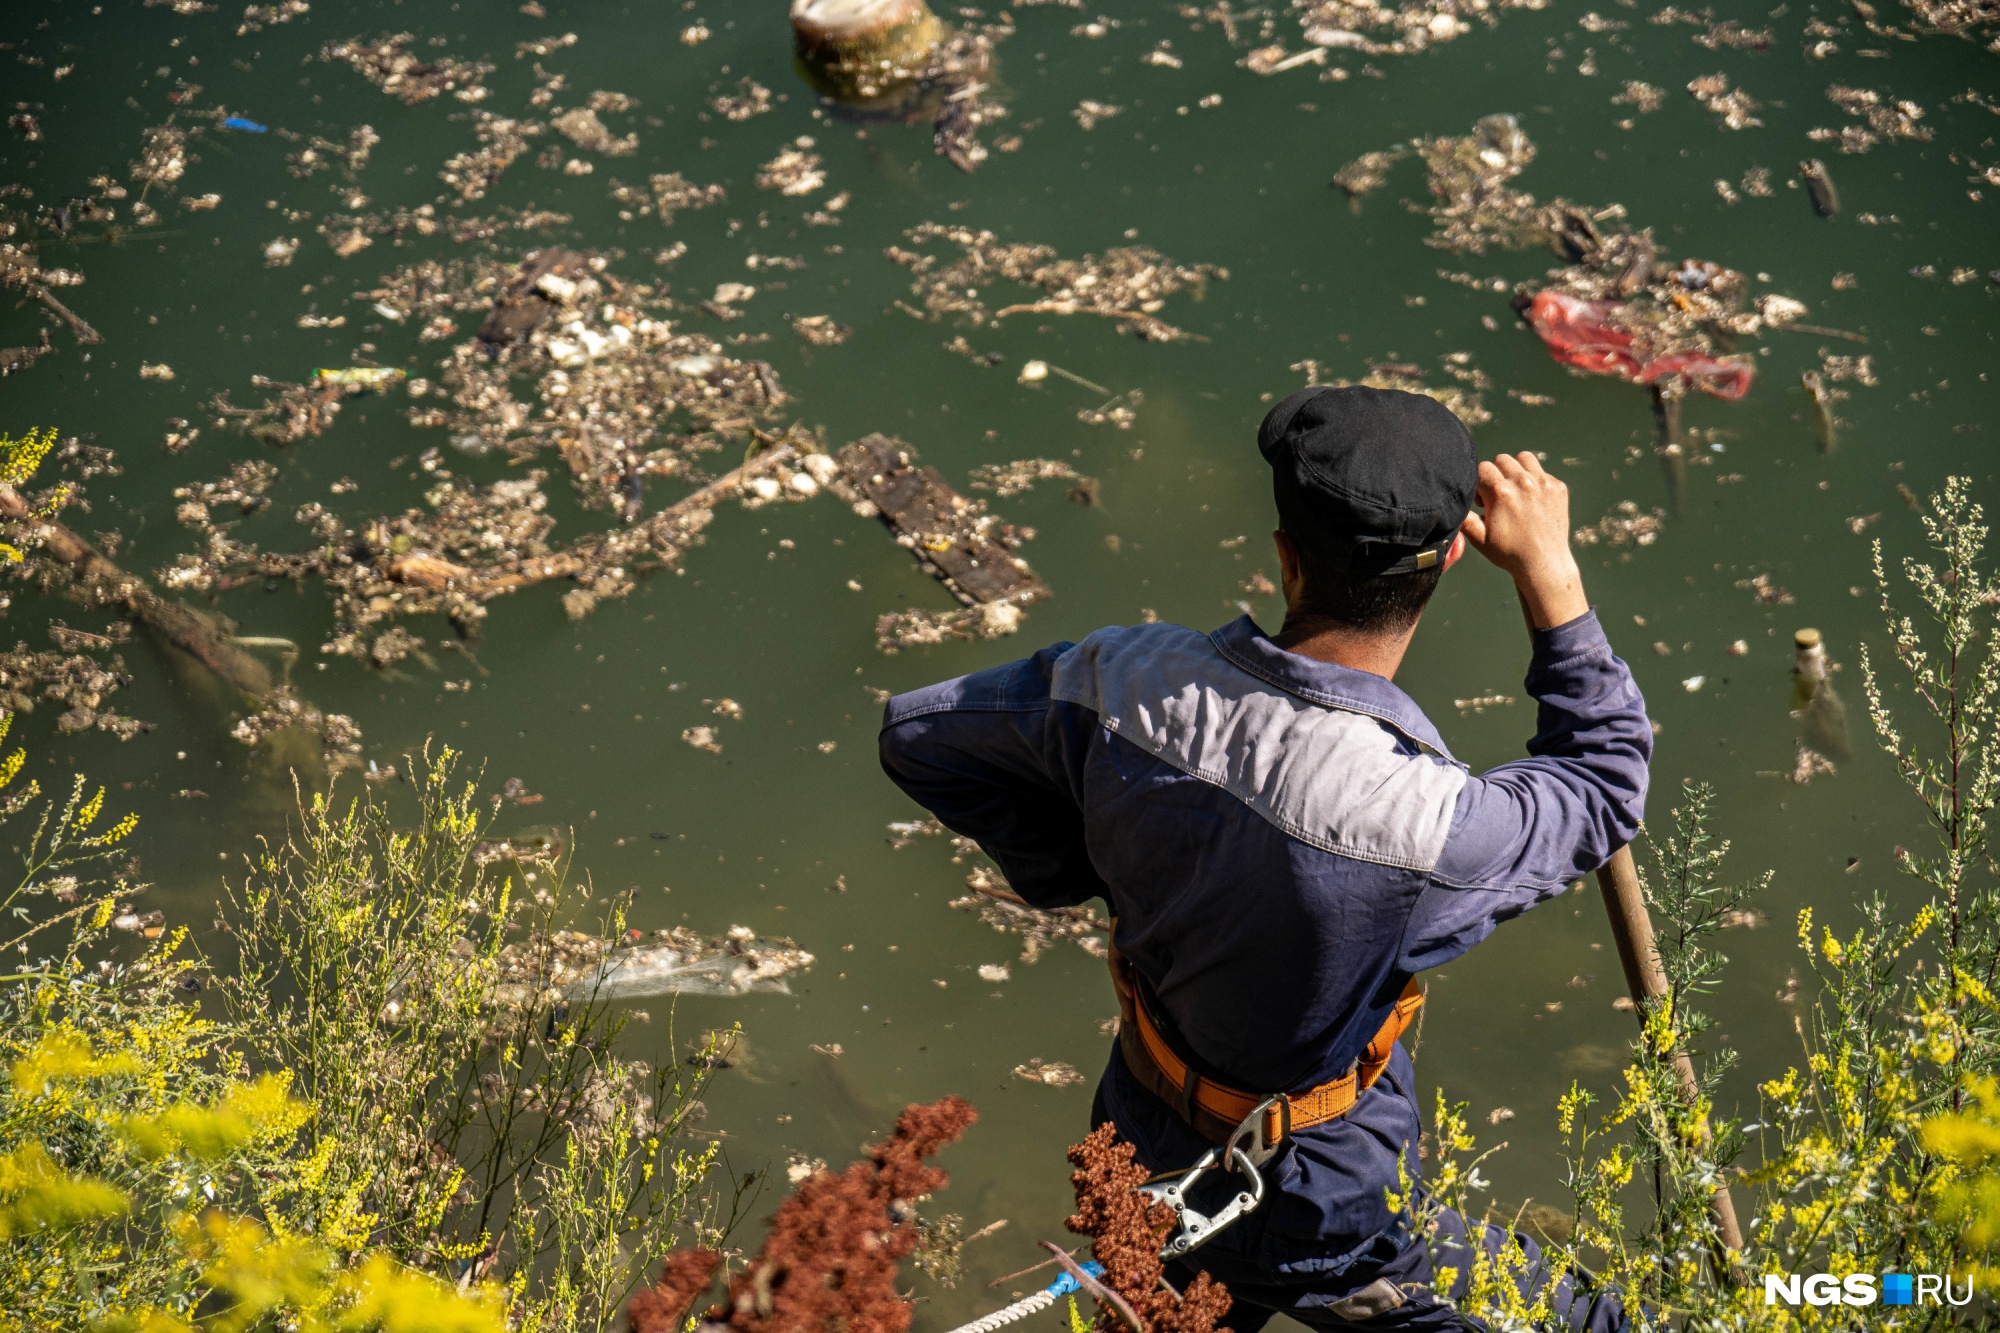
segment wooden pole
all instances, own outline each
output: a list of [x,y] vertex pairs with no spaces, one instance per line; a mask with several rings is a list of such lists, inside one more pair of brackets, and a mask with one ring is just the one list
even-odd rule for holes
[[[1666,996],[1669,988],[1657,951],[1655,939],[1630,846],[1619,849],[1596,873],[1632,998],[1643,1019],[1645,1006]],[[1710,1201],[1721,1251],[1715,1258],[1718,1277],[1727,1282],[1733,1267],[1727,1255],[1743,1251],[1744,1242],[1728,1185],[1719,1183]],[[1682,1092],[1692,1101],[1699,1095],[1698,1083],[1690,1056],[1683,1050],[1674,1057]],[[1704,1143],[1708,1135],[1704,1124],[1701,1133]]]

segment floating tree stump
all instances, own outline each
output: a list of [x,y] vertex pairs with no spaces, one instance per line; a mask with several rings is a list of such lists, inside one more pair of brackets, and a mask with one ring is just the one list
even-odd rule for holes
[[794,0],[790,13],[798,55],[813,82],[831,97],[872,99],[923,75],[945,32],[942,24],[922,0]]

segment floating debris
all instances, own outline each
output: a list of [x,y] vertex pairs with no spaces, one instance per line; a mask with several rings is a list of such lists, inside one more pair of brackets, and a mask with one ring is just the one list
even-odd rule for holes
[[1647,114],[1658,110],[1665,103],[1666,90],[1642,81],[1631,80],[1625,82],[1620,93],[1612,97],[1611,101],[1615,104],[1632,106],[1639,114]]
[[1767,51],[1774,40],[1774,33],[1768,29],[1747,29],[1739,21],[1731,19],[1711,24],[1707,30],[1692,37],[1693,42],[1710,50],[1729,49]]
[[1388,170],[1397,162],[1410,154],[1408,149],[1395,149],[1365,153],[1342,167],[1333,175],[1332,184],[1343,191],[1350,199],[1356,199],[1378,188],[1386,181]]
[[793,331],[804,341],[815,346],[834,346],[843,343],[852,333],[850,327],[836,323],[829,315],[793,316],[790,321]]
[[1011,978],[1011,970],[1004,964],[985,964],[978,967],[977,973],[981,980],[988,983],[995,984],[1006,982]]
[[801,135],[788,147],[758,169],[756,181],[759,188],[777,191],[786,196],[801,196],[822,188],[826,182],[820,155],[809,151],[816,142],[809,136]]
[[129,638],[129,627],[118,623],[116,634],[91,634],[56,624],[49,629],[59,651],[33,650],[22,642],[0,653],[0,706],[11,712],[31,712],[43,701],[62,707],[56,730],[67,735],[96,729],[126,741],[151,729],[152,725],[114,711],[106,705],[111,695],[132,681],[121,657],[113,656],[105,663],[87,654],[111,648]]
[[723,747],[717,738],[717,733],[712,726],[697,726],[685,729],[681,734],[681,740],[692,747],[710,753],[720,753]]
[[1080,102],[1070,113],[1082,129],[1088,131],[1104,120],[1112,118],[1122,113],[1124,108],[1120,106],[1087,99]]
[[218,508],[235,508],[239,517],[246,517],[269,506],[268,491],[280,477],[278,468],[267,460],[253,459],[235,463],[226,477],[221,480],[176,488],[172,494],[180,503],[175,511],[176,521],[207,536],[219,529],[212,512]]
[[1795,597],[1787,590],[1774,584],[1770,575],[1766,573],[1760,573],[1749,579],[1736,581],[1735,587],[1752,590],[1756,601],[1760,605],[1788,605],[1793,603]]
[[1483,713],[1488,707],[1512,707],[1516,702],[1516,698],[1510,695],[1495,694],[1469,698],[1455,699],[1454,706],[1463,714],[1469,712],[1475,714]]
[[932,646],[955,639],[968,641],[1001,637],[1017,632],[1023,617],[1021,610],[1011,603],[996,603],[945,611],[912,609],[880,615],[876,625],[876,645],[879,651],[892,655],[904,648]]
[[[1076,412],[1077,419],[1084,424],[1095,425],[1110,424],[1121,430],[1130,429],[1136,420],[1136,408],[1145,401],[1141,391],[1134,389],[1115,397],[1099,406],[1082,408]],[[1094,480],[1088,484],[1095,486]]]
[[1991,0],[1903,0],[1904,6],[1909,9],[1923,28],[1942,34],[1953,35],[1984,43],[1991,52],[2000,40],[1992,35],[2000,27],[2000,11]]
[[386,94],[400,97],[407,104],[413,105],[450,91],[462,100],[479,101],[487,94],[480,81],[495,68],[491,64],[442,56],[426,60],[409,50],[418,39],[408,32],[380,37],[372,42],[357,38],[327,44],[319,54],[323,61],[343,61]]
[[147,128],[143,133],[143,146],[140,158],[130,164],[130,177],[148,187],[169,185],[179,180],[192,160],[187,151],[188,131],[171,124]]
[[1695,78],[1687,84],[1687,90],[1707,109],[1721,117],[1725,127],[1732,130],[1761,127],[1764,123],[1753,114],[1762,106],[1740,89],[1731,90],[1726,74],[1718,73]]
[[299,697],[291,686],[281,684],[272,689],[261,701],[257,710],[240,720],[231,730],[231,736],[243,744],[254,747],[265,743],[277,733],[293,729],[318,736],[328,760],[343,760],[352,765],[361,751],[361,730],[350,716],[324,713]]
[[671,224],[679,211],[700,209],[722,202],[727,195],[722,185],[695,186],[678,173],[666,173],[652,176],[647,187],[628,186],[612,180],[611,197],[622,206],[621,217],[656,215],[663,224]]
[[971,489],[992,491],[1001,498],[1007,498],[1029,491],[1039,480],[1078,480],[1080,475],[1071,465],[1057,460],[1034,458],[996,464],[980,464],[971,470],[968,483]]
[[1352,51],[1371,56],[1413,54],[1471,31],[1474,21],[1497,27],[1499,13],[1513,9],[1537,10],[1545,7],[1547,0],[1407,0],[1395,8],[1378,0],[1292,0],[1306,43],[1328,50]]
[[[650,941],[632,946],[567,929],[509,944],[495,957],[491,1001],[502,1008],[522,1007],[533,998],[533,990],[556,990],[567,1002],[620,1000],[672,994],[728,997],[756,993],[790,994],[787,977],[812,965],[815,957],[784,938],[760,939],[755,932],[739,924],[717,941],[684,927],[657,930]],[[486,859],[499,859],[515,854],[509,845],[482,844]]]
[[1014,1067],[1013,1075],[1018,1078],[1047,1086],[1060,1088],[1080,1085],[1086,1081],[1084,1076],[1068,1063],[1059,1061],[1045,1061],[1040,1058],[1035,1058]]
[[1427,369],[1410,363],[1375,361],[1368,362],[1368,373],[1358,380],[1321,379],[1321,362],[1310,359],[1292,364],[1289,369],[1305,372],[1308,386],[1324,383],[1340,389],[1354,385],[1422,394],[1443,404],[1471,428],[1490,423],[1493,415],[1484,407],[1481,392],[1492,388],[1490,378],[1472,364],[1471,353],[1454,351],[1439,358],[1443,373],[1458,381],[1458,385],[1434,385],[1426,382]]
[[[912,288],[930,319],[952,313],[980,325],[1016,314],[1091,314],[1118,320],[1121,328],[1149,341],[1169,341],[1192,336],[1156,317],[1168,297],[1190,289],[1198,298],[1210,278],[1226,280],[1228,270],[1212,265],[1179,266],[1146,246],[1119,247],[1075,260],[1062,260],[1051,246],[1000,242],[993,232],[927,222],[905,233],[912,245],[923,246],[941,240],[959,248],[962,257],[941,266],[936,255],[892,247],[885,253],[917,276]],[[1004,279],[1042,290],[1043,298],[990,310],[976,293]]]
[[1800,786],[1807,785],[1817,776],[1831,776],[1837,774],[1837,767],[1834,761],[1800,740],[1796,746],[1795,768],[1786,776],[1787,781]]
[[720,95],[710,98],[708,104],[712,110],[733,122],[739,122],[770,111],[774,104],[772,90],[746,76],[738,80],[736,95]]
[[581,148],[608,156],[626,156],[638,151],[639,139],[635,132],[621,137],[615,136],[604,126],[595,110],[584,107],[569,110],[552,116],[549,125]]
[[1636,502],[1625,499],[1595,525],[1577,528],[1572,538],[1579,546],[1591,546],[1601,542],[1615,547],[1648,546],[1656,541],[1666,516],[1664,510],[1656,508],[1648,512],[1642,512]]
[[476,150],[457,154],[445,162],[438,176],[456,192],[461,204],[482,198],[496,184],[503,172],[531,148],[530,140],[540,135],[546,127],[537,121],[504,117],[480,109],[473,113],[474,132],[482,146]]
[[374,147],[380,143],[380,136],[371,126],[363,124],[350,131],[347,143],[341,144],[316,136],[310,140],[307,147],[288,154],[286,159],[288,171],[297,178],[306,179],[320,171],[331,169],[337,165],[354,174],[366,168]]
[[[386,666],[420,640],[382,637],[396,617],[443,613],[463,635],[476,633],[490,600],[545,581],[569,581],[564,607],[573,617],[630,592],[641,571],[677,563],[723,502],[734,499],[749,507],[812,498],[838,471],[802,430],[774,436],[757,428],[786,398],[767,364],[735,360],[705,336],[677,332],[663,298],[609,277],[602,259],[552,247],[511,268],[487,260],[419,263],[360,296],[426,322],[450,312],[489,308],[479,336],[457,345],[439,366],[440,393],[428,379],[408,382],[413,425],[444,429],[455,448],[475,453],[498,449],[524,461],[552,452],[568,466],[586,506],[615,509],[625,526],[556,544],[540,469],[483,487],[454,479],[435,448],[420,463],[435,479],[422,508],[349,525],[316,503],[302,506],[295,517],[315,535],[312,549],[286,556],[233,544],[185,556],[163,577],[190,590],[220,589],[267,578],[322,578],[335,592],[336,633],[323,650]],[[274,443],[296,440],[325,429],[343,398],[365,390],[353,384],[284,385],[258,380],[282,392],[261,409],[236,409],[218,400],[219,421],[236,421]],[[751,461],[648,516],[643,487],[650,478],[704,479],[696,460],[734,440],[739,453],[746,439],[763,445]],[[538,407],[513,396],[523,380],[540,396]]]
[[304,0],[282,0],[274,4],[252,4],[246,7],[243,19],[235,33],[238,37],[261,31],[266,27],[284,24],[309,12],[309,4]]
[[982,866],[967,876],[966,885],[973,892],[950,902],[954,909],[974,911],[982,922],[999,933],[1014,935],[1023,942],[1019,962],[1030,966],[1059,943],[1070,942],[1100,960],[1108,955],[1109,922],[1087,907],[1069,907],[1045,910],[1032,908],[1020,902],[997,869]]
[[257,408],[239,408],[233,405],[225,392],[216,394],[209,404],[217,428],[232,425],[269,444],[290,445],[317,435],[330,426],[337,415],[342,400],[368,391],[363,385],[289,383],[253,375],[252,386],[279,392]]
[[1886,139],[1932,140],[1935,136],[1935,128],[1919,123],[1926,114],[1921,106],[1909,100],[1891,100],[1873,90],[1834,84],[1826,89],[1827,98],[1848,115],[1866,119],[1867,127],[1847,125],[1839,130],[1815,129],[1807,136],[1817,141],[1839,141],[1843,153],[1862,153]]

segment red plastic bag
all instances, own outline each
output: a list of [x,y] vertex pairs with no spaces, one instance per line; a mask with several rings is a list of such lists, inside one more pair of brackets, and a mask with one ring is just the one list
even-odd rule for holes
[[1634,347],[1633,335],[1609,322],[1617,302],[1590,301],[1546,289],[1536,294],[1527,312],[1530,324],[1560,364],[1649,385],[1676,375],[1703,392],[1727,400],[1741,399],[1754,380],[1754,367],[1743,362],[1713,358],[1696,353],[1676,353],[1643,361]]

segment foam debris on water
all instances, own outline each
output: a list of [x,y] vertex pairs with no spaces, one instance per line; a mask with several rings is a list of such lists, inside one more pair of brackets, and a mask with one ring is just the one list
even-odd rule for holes
[[1070,464],[1056,460],[1033,458],[1004,463],[976,465],[970,472],[968,485],[975,490],[990,490],[1003,499],[1031,490],[1037,482],[1048,480],[1076,480],[1080,476]]
[[996,868],[981,864],[964,881],[972,892],[951,901],[952,908],[974,912],[982,922],[998,933],[1013,935],[1022,941],[1021,963],[1031,965],[1059,943],[1070,942],[1097,959],[1107,957],[1110,923],[1087,906],[1041,909],[1032,908],[1019,901]]
[[[977,326],[1018,314],[1095,315],[1116,320],[1120,328],[1148,341],[1171,341],[1192,336],[1157,317],[1170,297],[1188,291],[1198,300],[1210,279],[1227,280],[1227,269],[1207,264],[1181,266],[1145,246],[1118,247],[1074,260],[1062,259],[1051,246],[1001,241],[994,233],[960,226],[925,223],[905,233],[912,246],[929,247],[941,242],[958,249],[958,257],[942,264],[938,253],[890,246],[886,255],[915,274],[911,292],[922,304],[921,318],[960,317]],[[991,309],[978,293],[1003,281],[1039,290],[1039,298]]]
[[384,92],[413,105],[447,92],[467,101],[479,101],[486,93],[481,80],[495,68],[489,63],[446,56],[420,57],[410,49],[418,40],[414,34],[405,32],[373,39],[353,38],[329,43],[320,51],[321,60],[344,62]]
[[1490,378],[1475,366],[1470,352],[1449,352],[1438,359],[1441,373],[1457,383],[1440,385],[1426,382],[1429,370],[1407,362],[1369,361],[1367,373],[1358,379],[1323,378],[1323,364],[1312,358],[1291,364],[1290,369],[1305,374],[1307,386],[1323,384],[1339,388],[1361,385],[1366,387],[1422,394],[1442,403],[1471,428],[1487,424],[1494,418],[1484,405],[1481,395],[1493,386]]
[[1012,1074],[1017,1078],[1050,1087],[1063,1088],[1081,1085],[1087,1080],[1073,1065],[1060,1061],[1046,1061],[1037,1057],[1015,1067]]
[[495,958],[491,1001],[502,1008],[521,1007],[534,1000],[527,987],[539,984],[545,993],[540,999],[573,1003],[630,999],[677,994],[730,997],[756,993],[790,994],[788,977],[813,965],[814,957],[786,938],[761,939],[750,927],[732,926],[722,939],[712,939],[683,926],[657,930],[643,943],[629,944],[564,929],[506,945]]
[[1398,6],[1374,0],[1293,0],[1292,7],[1306,42],[1314,47],[1373,56],[1414,54],[1469,33],[1475,24],[1494,27],[1507,10],[1541,10],[1548,0],[1407,0]]
[[1762,105],[1739,88],[1731,90],[1727,74],[1716,73],[1698,77],[1687,84],[1687,90],[1707,109],[1721,117],[1723,125],[1730,130],[1740,130],[1762,126],[1764,122],[1753,114]]

